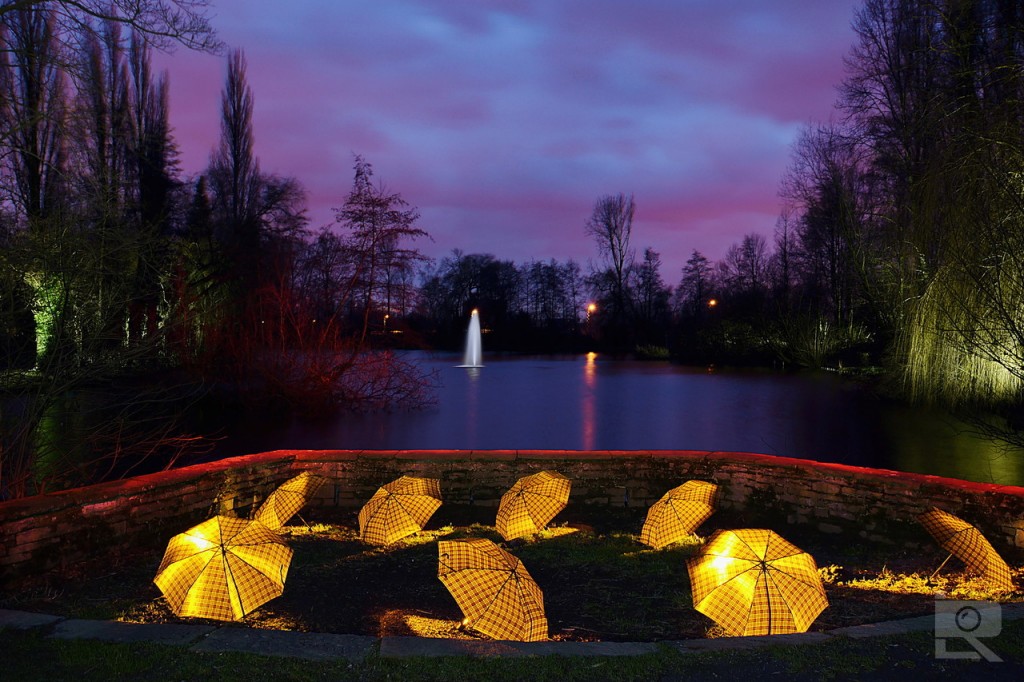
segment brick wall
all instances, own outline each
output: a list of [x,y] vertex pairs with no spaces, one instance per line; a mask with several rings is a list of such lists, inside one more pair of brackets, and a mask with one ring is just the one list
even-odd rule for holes
[[957,514],[978,526],[1007,559],[1024,556],[1024,488],[977,483],[747,453],[676,451],[579,452],[575,451],[276,451],[231,459],[0,504],[0,586],[11,587],[30,577],[73,574],[83,566],[115,560],[133,548],[150,549],[164,546],[170,537],[216,513],[244,515],[280,483],[305,468],[329,477],[331,483],[322,488],[305,517],[315,518],[318,510],[357,510],[381,484],[405,474],[440,478],[444,500],[451,504],[496,507],[502,493],[522,476],[544,469],[557,470],[574,481],[570,504],[580,518],[590,505],[647,507],[669,489],[688,479],[710,480],[720,485],[720,508],[736,512],[759,526],[804,525],[823,533],[843,534],[860,541],[910,544],[921,541],[922,531],[913,518],[934,505]]

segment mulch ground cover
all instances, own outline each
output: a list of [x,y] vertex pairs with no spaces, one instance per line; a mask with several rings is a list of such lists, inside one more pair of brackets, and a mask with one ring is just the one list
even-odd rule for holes
[[[295,551],[283,594],[230,626],[380,636],[407,635],[460,638],[479,636],[461,626],[461,610],[437,577],[437,539],[483,537],[495,541],[519,558],[543,590],[551,640],[652,641],[723,636],[720,626],[693,608],[685,560],[699,552],[701,542],[717,529],[751,527],[749,520],[718,511],[691,540],[655,551],[637,541],[645,509],[574,509],[571,504],[545,532],[529,538],[504,542],[494,529],[493,508],[444,506],[424,531],[383,549],[361,543],[354,512],[309,517],[310,526],[295,519],[281,531]],[[937,594],[959,599],[997,599],[1003,602],[1024,601],[1024,593],[991,594],[982,579],[966,574],[956,558],[950,561],[935,580],[927,579],[947,555],[922,534],[923,548],[910,550],[861,542],[846,536],[822,535],[803,527],[772,528],[816,558],[830,604],[811,626],[811,632],[933,613]],[[127,556],[112,569],[0,596],[0,606],[82,618],[101,618],[137,622],[189,622],[174,615],[152,581],[163,550]],[[1013,568],[1017,588],[1024,584],[1024,569]]]

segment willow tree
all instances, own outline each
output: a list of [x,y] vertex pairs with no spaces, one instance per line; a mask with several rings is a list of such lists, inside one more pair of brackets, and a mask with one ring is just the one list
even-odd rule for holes
[[[947,206],[947,218],[951,223],[950,245],[943,263],[914,307],[904,339],[907,384],[912,396],[921,400],[944,404],[959,410],[992,435],[1024,446],[1024,437],[1019,420],[1024,411],[1024,174],[1019,170],[1024,164],[1024,147],[1007,144],[991,145],[975,140],[973,153],[964,153],[945,168],[956,177],[958,188],[956,201]],[[1008,419],[1006,427],[996,427],[983,414],[1000,414]]]

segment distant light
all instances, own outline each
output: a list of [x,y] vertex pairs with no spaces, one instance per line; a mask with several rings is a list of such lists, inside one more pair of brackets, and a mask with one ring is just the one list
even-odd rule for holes
[[471,312],[471,315],[475,316],[478,315],[478,309],[474,308]]
[[597,307],[596,303],[590,302],[587,307],[587,311],[588,313],[592,313],[596,311]]
[[717,306],[718,302],[717,299],[711,298],[708,302],[708,306],[712,308],[716,306]]

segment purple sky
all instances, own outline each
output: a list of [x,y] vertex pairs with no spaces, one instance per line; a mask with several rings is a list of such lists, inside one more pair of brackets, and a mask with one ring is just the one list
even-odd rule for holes
[[[264,171],[297,177],[308,190],[311,226],[327,225],[351,186],[353,153],[360,153],[373,165],[376,177],[422,212],[420,226],[434,237],[419,248],[437,258],[456,248],[518,261],[576,258],[584,265],[597,254],[582,228],[599,195],[632,192],[638,205],[632,240],[639,256],[647,245],[661,252],[666,283],[677,284],[681,267],[694,248],[717,260],[748,231],[771,235],[782,204],[776,192],[789,160],[791,142],[804,123],[828,120],[853,36],[850,24],[857,0],[367,0],[216,0],[213,21],[224,43],[245,50],[255,102],[255,145]],[[225,72],[225,58],[180,50],[155,62],[170,73],[172,121],[184,173],[203,171],[219,135],[219,100]]]

